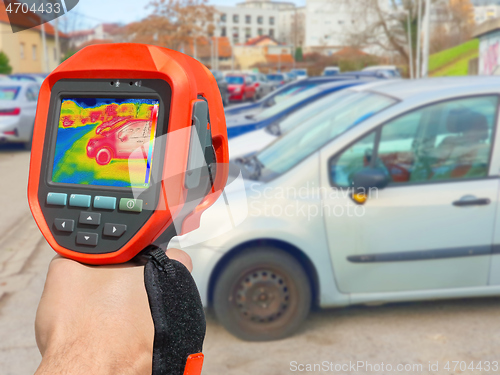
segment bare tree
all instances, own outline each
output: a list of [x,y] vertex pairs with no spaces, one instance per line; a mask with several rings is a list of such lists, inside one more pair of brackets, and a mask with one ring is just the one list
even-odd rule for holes
[[216,10],[212,7],[207,5],[208,0],[156,0],[150,2],[148,6],[152,8],[152,13],[145,19],[139,22],[133,23],[126,27],[125,31],[130,41],[153,44],[179,50],[193,42],[194,38],[198,38],[201,35],[212,35],[214,30],[214,17]]
[[408,36],[408,26],[407,17],[410,16],[410,33],[414,47],[416,44],[418,4],[417,0],[392,0],[388,1],[382,0],[342,0],[344,7],[348,7],[353,16],[353,21],[352,25],[347,27],[346,34],[346,44],[350,46],[355,46],[359,48],[368,47],[378,49],[381,54],[395,56],[406,63],[409,63]]

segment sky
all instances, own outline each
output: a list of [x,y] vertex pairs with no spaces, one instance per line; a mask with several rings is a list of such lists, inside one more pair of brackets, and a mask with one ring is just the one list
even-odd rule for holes
[[[148,15],[152,11],[145,8],[150,0],[80,0],[77,6],[70,12],[75,20],[75,29],[82,29],[93,26],[100,23],[112,23],[116,22],[127,23],[140,20]],[[228,0],[210,0],[209,5],[218,5],[233,6],[242,1]],[[285,0],[301,5],[305,5],[305,0]]]

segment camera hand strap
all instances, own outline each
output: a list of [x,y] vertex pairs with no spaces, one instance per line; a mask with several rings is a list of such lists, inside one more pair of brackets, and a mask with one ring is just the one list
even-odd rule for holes
[[149,259],[145,267],[145,284],[155,329],[153,353],[153,368],[152,375],[197,375],[201,374],[203,359],[202,349],[206,328],[205,316],[200,296],[195,283],[188,269],[180,262],[169,259],[163,249],[157,248],[148,253]]

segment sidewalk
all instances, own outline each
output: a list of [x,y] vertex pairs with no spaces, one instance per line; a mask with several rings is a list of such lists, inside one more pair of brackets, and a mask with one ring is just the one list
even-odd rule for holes
[[25,215],[6,232],[0,235],[0,369],[2,375],[34,374],[40,360],[40,355],[36,346],[34,331],[34,323],[37,307],[43,288],[48,265],[54,255],[53,251],[44,240],[30,215]]

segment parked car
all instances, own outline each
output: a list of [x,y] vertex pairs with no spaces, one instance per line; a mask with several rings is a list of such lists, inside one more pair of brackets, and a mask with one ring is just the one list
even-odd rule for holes
[[275,73],[273,74],[268,74],[267,77],[275,89],[280,87],[291,81],[291,78],[289,77],[284,73]]
[[[369,85],[364,80],[344,80],[337,82],[339,89],[306,105],[261,129],[249,132],[233,138],[229,140],[229,155],[231,160],[251,156],[261,150],[273,142],[279,137],[284,135],[298,126],[308,123],[308,121],[341,100],[347,95],[351,95],[351,90],[355,90],[354,86],[363,85]],[[374,87],[383,81],[377,81],[369,84]]]
[[341,73],[339,72],[341,72],[339,67],[325,67],[322,74],[324,76],[334,76]]
[[363,71],[368,72],[377,72],[380,74],[386,75],[388,79],[389,78],[401,78],[401,73],[399,69],[396,66],[392,65],[378,65],[376,66],[372,66],[364,68]]
[[40,86],[34,81],[2,81],[0,83],[0,142],[21,143],[26,149],[30,149],[35,118],[37,102]]
[[252,80],[256,90],[255,97],[256,100],[258,100],[265,96],[274,90],[274,86],[268,81],[267,76],[261,73],[251,73],[253,74],[249,74],[249,76]]
[[302,107],[319,99],[331,93],[339,90],[348,86],[343,81],[335,82],[327,83],[321,85],[315,86],[290,96],[285,100],[254,115],[238,116],[231,116],[226,118],[227,131],[229,139],[253,131],[263,128],[285,117],[290,115]]
[[217,70],[211,70],[212,73],[217,82],[220,92],[223,103],[224,107],[225,106],[229,104],[229,97],[228,84],[222,72]]
[[228,84],[229,98],[230,101],[239,101],[254,100],[255,98],[256,89],[253,84],[251,78],[246,75],[239,75],[232,74],[224,76]]
[[[349,79],[358,79],[355,77],[314,77],[303,80],[292,82],[274,91],[265,97],[255,102],[235,105],[225,109],[226,117],[238,115],[239,116],[243,116],[254,115],[279,103],[284,100],[288,100],[290,96],[295,95],[304,90],[307,90],[324,83],[333,82]],[[368,79],[375,79],[371,75]]]
[[[195,263],[193,274],[205,305],[213,306],[219,322],[238,337],[249,340],[266,340],[283,338],[296,331],[312,306],[326,307],[432,299],[495,296],[500,295],[500,230],[497,224],[499,213],[500,134],[497,130],[500,92],[500,79],[496,77],[454,77],[413,81],[395,80],[365,90],[359,89],[303,126],[297,127],[241,165],[246,174],[245,195],[228,192],[225,201],[233,202],[229,210],[223,201],[205,212],[199,229],[179,238]],[[229,211],[236,213],[247,212],[246,218],[217,236],[208,236],[229,221]],[[204,238],[208,240],[191,247],[187,245]]]
[[88,140],[86,149],[88,158],[95,158],[98,165],[107,165],[114,159],[127,159],[132,156],[143,157],[141,153],[135,153],[133,152],[149,141],[151,133],[151,121],[139,119],[121,118],[117,118],[107,122],[103,123],[96,128],[96,135]]
[[296,75],[297,79],[304,79],[308,78],[308,74],[307,69],[293,69],[291,72]]
[[40,85],[42,84],[47,75],[48,74],[36,74],[38,73],[31,74],[26,73],[22,74],[13,74],[9,75],[10,80],[23,81],[29,81],[36,82]]

